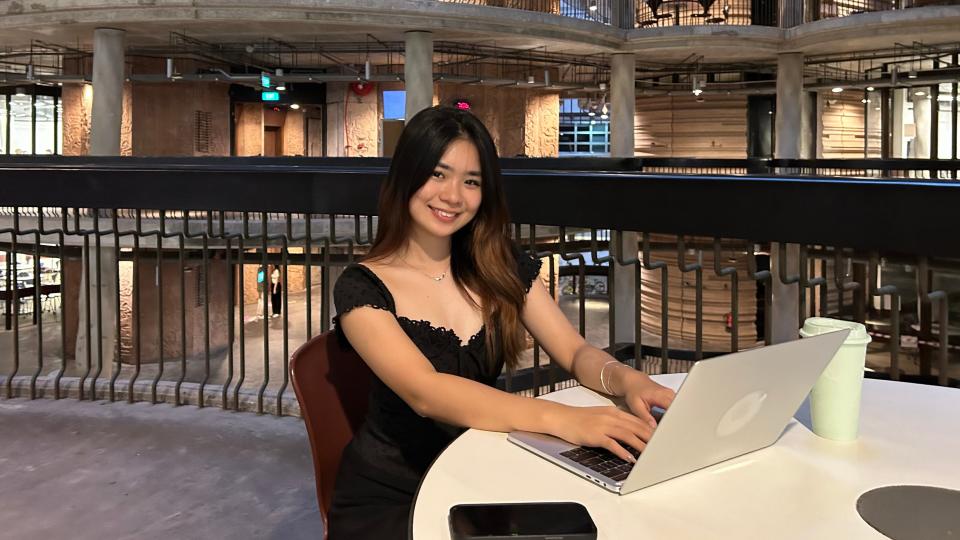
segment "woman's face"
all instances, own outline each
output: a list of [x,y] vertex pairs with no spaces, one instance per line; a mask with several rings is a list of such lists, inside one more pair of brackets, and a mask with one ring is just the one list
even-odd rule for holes
[[461,138],[451,142],[440,159],[429,179],[409,200],[409,210],[415,232],[440,237],[448,237],[467,224],[474,218],[481,204],[481,167],[479,155],[475,145],[469,140]]

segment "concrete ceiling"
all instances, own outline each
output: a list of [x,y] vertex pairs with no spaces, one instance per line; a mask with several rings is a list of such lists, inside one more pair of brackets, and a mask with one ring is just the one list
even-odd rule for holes
[[[271,40],[308,43],[362,42],[373,39],[389,43],[401,43],[408,30],[427,30],[433,33],[435,40],[576,55],[603,55],[619,52],[637,52],[639,62],[677,63],[698,56],[703,63],[746,62],[773,62],[781,52],[802,52],[806,55],[893,48],[897,44],[923,40],[926,44],[960,42],[960,6],[938,6],[863,14],[815,22],[788,29],[753,26],[683,26],[625,31],[594,22],[535,12],[421,0],[327,0],[318,3],[299,0],[234,1],[206,0],[53,0],[40,3],[0,0],[0,44],[8,50],[29,48],[35,40],[90,51],[94,28],[106,26],[125,29],[128,47],[154,48],[175,45],[175,31],[209,43],[248,43],[255,45]],[[342,60],[361,63],[363,55],[357,53]],[[402,54],[389,60],[402,64]]]

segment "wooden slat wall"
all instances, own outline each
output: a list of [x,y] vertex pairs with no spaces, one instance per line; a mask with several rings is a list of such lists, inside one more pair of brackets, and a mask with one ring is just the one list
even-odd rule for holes
[[823,152],[822,157],[829,159],[851,159],[864,158],[864,104],[860,102],[863,94],[856,92],[845,92],[838,94],[831,94],[824,96],[821,117],[821,141]]
[[694,95],[638,97],[636,101],[635,128],[635,155],[653,157],[741,158],[745,158],[747,150],[747,101],[745,96],[729,95],[712,95],[707,93],[703,103],[696,103]]
[[[726,315],[731,312],[730,277],[718,277],[713,271],[713,253],[706,250],[703,254],[703,335],[704,351],[729,351],[731,334],[726,325]],[[668,307],[670,341],[684,348],[694,349],[696,334],[695,272],[683,273],[674,264],[668,267],[669,296]],[[753,346],[757,340],[756,322],[757,318],[756,281],[749,278],[745,253],[740,255],[735,265],[738,269],[739,343],[741,348]],[[661,270],[650,270],[642,269],[641,326],[645,331],[655,335],[661,335]],[[650,255],[655,260],[676,261],[676,251],[654,252]],[[733,264],[725,261],[724,266]],[[695,254],[689,258],[695,260]]]

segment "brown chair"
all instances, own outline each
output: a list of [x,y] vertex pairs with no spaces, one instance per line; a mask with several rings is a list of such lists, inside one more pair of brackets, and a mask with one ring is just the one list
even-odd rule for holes
[[335,332],[329,331],[313,338],[298,349],[292,356],[290,366],[292,383],[300,406],[301,414],[306,426],[313,457],[318,502],[324,525],[324,538],[327,538],[328,516],[335,479],[344,448],[364,421],[367,411],[369,390],[373,375],[366,364],[354,350],[341,345]]

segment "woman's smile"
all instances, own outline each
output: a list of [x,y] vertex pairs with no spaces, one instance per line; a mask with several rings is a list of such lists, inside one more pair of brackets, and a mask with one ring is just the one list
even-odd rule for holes
[[459,215],[459,212],[447,211],[428,205],[437,219],[445,223],[450,223],[454,222]]

